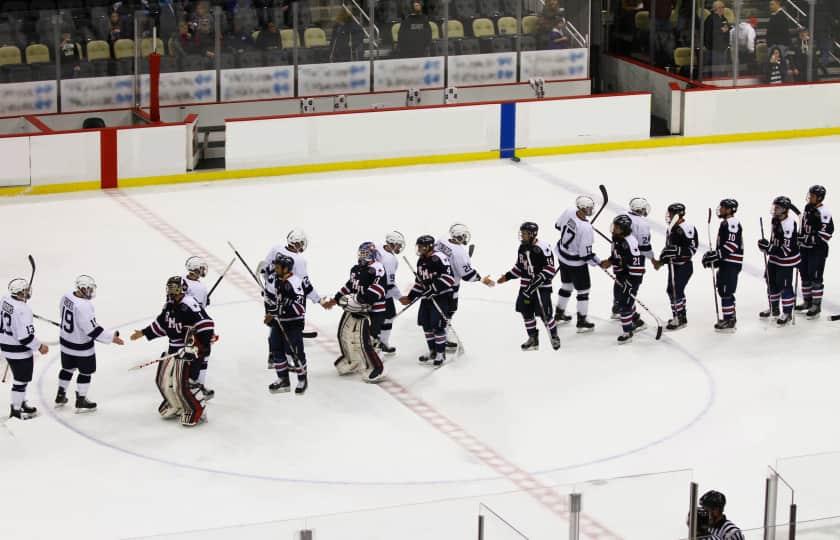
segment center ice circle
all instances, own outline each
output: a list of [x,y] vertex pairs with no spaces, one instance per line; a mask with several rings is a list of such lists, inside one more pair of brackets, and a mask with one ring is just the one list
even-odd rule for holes
[[[408,411],[385,392],[378,393],[360,381],[337,377],[331,366],[332,353],[313,343],[307,346],[314,390],[321,398],[271,395],[265,390],[271,371],[260,377],[254,373],[261,361],[264,335],[252,324],[240,325],[244,317],[251,318],[255,306],[239,303],[213,305],[214,315],[223,331],[221,343],[235,341],[234,334],[245,333],[239,339],[261,354],[235,355],[236,342],[210,359],[218,397],[208,407],[209,423],[197,429],[187,429],[162,420],[154,413],[159,397],[153,385],[154,367],[129,377],[123,369],[98,372],[94,382],[101,409],[94,415],[72,415],[48,407],[50,377],[58,360],[55,354],[37,381],[43,408],[60,424],[94,443],[134,457],[178,468],[243,478],[296,483],[348,485],[420,485],[476,483],[501,479],[480,463],[465,464],[461,453],[444,434],[430,435],[430,424]],[[592,422],[571,428],[567,415],[599,407],[600,397],[583,390],[553,404],[547,391],[539,400],[559,408],[528,429],[528,404],[511,404],[511,421],[501,427],[474,420],[461,405],[465,396],[452,398],[449,386],[456,386],[471,373],[458,373],[472,358],[481,359],[483,371],[495,369],[483,354],[481,340],[469,341],[469,353],[447,373],[443,371],[426,378],[420,366],[395,359],[386,364],[393,378],[506,458],[534,474],[550,474],[619,459],[663,443],[688,430],[704,416],[714,400],[714,382],[699,358],[665,337],[661,364],[648,358],[647,369],[656,370],[679,362],[689,373],[682,386],[668,389],[664,395],[681,404],[666,422],[640,419],[642,427],[624,425],[631,416],[648,414],[649,404],[638,403],[638,388],[632,382],[611,386],[611,401],[624,404],[621,411],[606,410]],[[508,303],[467,298],[465,303],[486,312],[510,311]],[[630,377],[641,368],[633,359],[624,361],[611,376]],[[572,387],[595,388],[582,379],[563,382],[554,388],[570,393]],[[381,467],[347,466],[377,458],[401,462]],[[547,431],[572,436],[572,441],[545,444]],[[417,330],[407,318],[394,334],[408,336]],[[577,348],[574,338],[565,340],[563,352],[574,358]],[[597,360],[613,362],[614,347]],[[602,328],[604,344],[615,339]],[[564,452],[567,446],[579,446],[579,452]],[[124,324],[124,329],[150,318]],[[431,377],[439,377],[440,383],[430,384]],[[416,459],[415,451],[430,458]],[[689,386],[693,391],[684,403]],[[600,327],[610,323],[596,320]]]

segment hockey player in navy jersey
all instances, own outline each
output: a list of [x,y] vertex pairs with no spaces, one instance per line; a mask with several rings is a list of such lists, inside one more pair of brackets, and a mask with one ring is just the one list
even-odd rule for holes
[[[649,203],[645,198],[639,197],[635,197],[629,201],[627,212],[618,215],[625,215],[630,219],[631,225],[631,233],[635,240],[642,257],[641,263],[643,267],[646,259],[650,259],[656,270],[660,261],[656,260],[651,241],[650,224],[648,218],[651,208]],[[615,284],[613,290],[613,319],[620,318],[620,312],[621,308],[619,300],[623,293],[619,289],[619,285]],[[641,322],[640,315],[637,313],[633,316],[636,321]]]
[[828,243],[832,237],[834,230],[834,225],[831,212],[826,208],[823,202],[826,194],[826,187],[819,185],[813,185],[809,190],[801,221],[800,238],[800,244],[802,259],[799,268],[802,282],[803,304],[795,306],[797,311],[807,311],[806,315],[807,319],[816,319],[820,315],[824,287],[823,283],[825,267],[829,249]]
[[668,206],[666,218],[669,228],[666,239],[666,245],[662,251],[658,262],[653,265],[658,268],[664,264],[668,264],[668,283],[666,291],[670,300],[672,311],[672,319],[666,324],[666,329],[671,331],[681,329],[687,325],[687,317],[685,289],[693,273],[693,266],[692,259],[698,248],[697,228],[685,221],[685,206],[681,203],[674,203]]
[[417,322],[424,330],[429,353],[418,358],[422,365],[431,362],[434,367],[440,367],[446,360],[446,332],[454,279],[448,258],[442,253],[435,250],[435,239],[429,235],[424,235],[417,238],[416,247],[418,258],[415,283],[408,295],[400,298],[401,305],[408,305],[416,299],[421,298]]
[[[799,247],[799,239],[797,222],[791,211],[792,204],[789,198],[784,195],[774,198],[771,210],[771,234],[769,239],[761,238],[758,242],[758,248],[768,256],[767,272],[768,296],[770,308],[759,314],[761,318],[778,317],[777,324],[783,326],[791,322],[795,299],[793,274],[794,270],[801,262]],[[781,301],[781,313],[778,305]]]
[[645,272],[644,259],[636,238],[632,233],[632,220],[626,215],[619,215],[614,218],[611,231],[613,240],[611,257],[600,264],[604,268],[613,267],[616,285],[614,289],[618,295],[618,306],[622,328],[622,333],[618,338],[618,344],[626,344],[632,340],[634,333],[643,329],[646,325],[640,318],[636,317],[635,300]]
[[742,268],[744,251],[743,246],[743,230],[739,221],[735,216],[738,209],[738,200],[728,198],[720,201],[717,211],[717,215],[721,220],[714,249],[708,251],[703,255],[702,264],[706,268],[716,269],[716,280],[717,291],[721,301],[722,319],[716,322],[714,326],[716,331],[724,333],[731,333],[735,331],[737,322],[735,293],[737,289],[739,275]]
[[543,321],[550,336],[552,348],[556,350],[562,346],[557,332],[556,323],[552,315],[551,295],[552,283],[556,270],[553,251],[549,244],[537,238],[539,228],[535,222],[524,222],[519,229],[520,244],[517,253],[517,261],[511,269],[497,279],[497,283],[501,284],[513,279],[520,279],[520,287],[516,302],[516,311],[522,315],[528,337],[527,341],[520,346],[523,351],[538,350],[539,346],[537,323],[535,317],[539,316]]

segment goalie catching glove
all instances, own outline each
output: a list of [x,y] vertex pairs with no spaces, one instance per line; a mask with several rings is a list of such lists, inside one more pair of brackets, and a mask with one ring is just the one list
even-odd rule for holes
[[370,311],[370,305],[360,303],[357,299],[355,295],[344,295],[339,299],[338,304],[346,311],[350,313],[364,313]]

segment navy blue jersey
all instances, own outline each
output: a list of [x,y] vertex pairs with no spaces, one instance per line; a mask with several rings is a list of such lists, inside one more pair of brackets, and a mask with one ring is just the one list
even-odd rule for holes
[[672,264],[679,266],[683,265],[691,261],[698,248],[698,238],[697,231],[695,227],[683,221],[682,223],[676,225],[671,229],[666,242],[668,246],[677,248],[677,254],[673,259]]
[[191,296],[185,295],[180,302],[167,302],[158,316],[142,332],[147,339],[151,340],[161,337],[168,337],[170,347],[184,347],[188,331],[193,336],[202,356],[208,356],[214,332],[214,322],[196,300]]
[[802,218],[801,237],[801,249],[807,250],[811,253],[819,253],[824,256],[828,256],[828,243],[833,236],[834,226],[832,215],[823,205],[817,206],[807,204]]
[[423,295],[440,296],[452,293],[455,280],[448,259],[444,254],[436,251],[430,257],[419,257],[417,265],[417,273],[414,285],[409,294],[409,298],[414,299]]
[[387,279],[383,265],[377,261],[370,264],[356,264],[351,269],[349,278],[346,283],[334,297],[336,303],[343,295],[355,294],[358,303],[370,305],[372,312],[385,312],[385,299],[387,284]]
[[551,288],[551,282],[557,270],[555,263],[553,251],[549,244],[541,240],[538,240],[532,244],[520,244],[517,253],[517,260],[514,266],[505,275],[507,280],[520,278],[520,288],[529,289],[533,280],[537,287]]
[[784,220],[773,218],[771,228],[770,246],[768,251],[769,259],[768,263],[783,267],[793,267],[798,266],[801,260],[799,248],[799,243],[798,228],[796,220],[790,213]]
[[722,220],[719,228],[717,242],[717,249],[719,253],[719,259],[724,262],[738,265],[740,267],[743,262],[744,247],[743,246],[743,229],[738,219],[734,217],[730,217]]
[[307,290],[302,281],[296,274],[289,275],[285,280],[279,278],[276,272],[272,271],[266,275],[266,286],[263,294],[266,313],[273,314],[281,321],[303,320],[305,316]]
[[613,240],[611,256],[610,260],[616,277],[625,280],[641,280],[645,272],[645,262],[637,240],[634,235],[630,235],[625,238],[620,240]]

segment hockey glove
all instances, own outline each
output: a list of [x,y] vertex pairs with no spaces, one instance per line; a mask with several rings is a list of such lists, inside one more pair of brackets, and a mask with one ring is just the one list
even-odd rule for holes
[[769,240],[765,239],[761,239],[757,241],[758,249],[765,253],[769,252],[770,248],[770,244]]
[[545,276],[542,274],[538,274],[531,282],[525,290],[524,292],[526,296],[531,296],[545,281]]
[[678,256],[679,250],[677,246],[668,246],[663,249],[661,253],[659,258],[662,263],[668,263],[672,262],[674,258]]
[[721,259],[719,251],[707,251],[702,258],[702,265],[706,268],[713,268],[717,267]]

